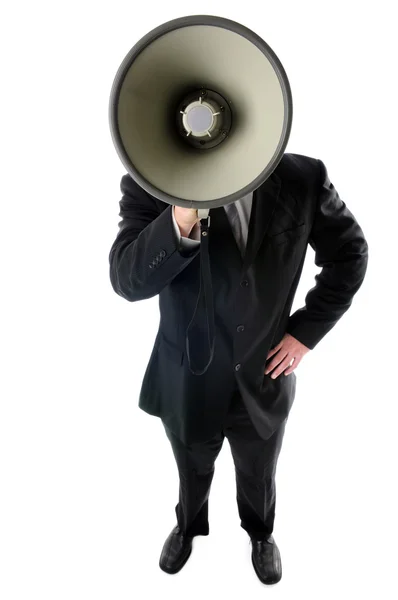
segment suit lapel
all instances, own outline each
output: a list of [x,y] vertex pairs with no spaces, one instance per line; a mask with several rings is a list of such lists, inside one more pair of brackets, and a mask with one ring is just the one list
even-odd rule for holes
[[211,218],[210,229],[214,234],[209,240],[216,255],[225,255],[226,252],[232,252],[244,271],[254,262],[275,209],[279,196],[281,181],[278,175],[274,171],[269,178],[258,188],[254,191],[250,218],[249,222],[246,251],[243,258],[241,254],[224,207],[212,208],[209,213]]
[[258,188],[254,191],[252,208],[249,225],[246,251],[243,263],[243,270],[245,270],[254,262],[267,230],[275,209],[279,196],[281,181],[278,175],[274,171],[269,178]]

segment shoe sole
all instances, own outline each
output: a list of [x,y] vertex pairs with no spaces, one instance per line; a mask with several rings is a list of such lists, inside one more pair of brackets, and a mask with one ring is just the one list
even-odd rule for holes
[[191,554],[192,550],[192,545],[191,547],[188,554],[185,558],[183,562],[176,568],[169,568],[162,566],[160,562],[159,563],[159,567],[165,572],[169,574],[174,574],[180,571],[183,567],[189,558]]
[[269,585],[273,585],[279,582],[281,578],[281,577],[278,579],[274,581],[270,580],[264,580],[261,576],[258,571],[255,563],[253,557],[253,553],[251,557],[254,569],[258,577],[263,584]]

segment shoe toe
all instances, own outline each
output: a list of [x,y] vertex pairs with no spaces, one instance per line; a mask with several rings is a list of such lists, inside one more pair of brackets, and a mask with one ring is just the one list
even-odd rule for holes
[[280,553],[276,543],[271,539],[273,541],[259,541],[253,540],[252,561],[256,574],[263,583],[268,584],[273,584],[279,582],[282,576],[282,569]]
[[182,535],[179,530],[178,526],[176,526],[169,535],[164,544],[159,561],[159,565],[161,569],[169,573],[174,573],[178,572],[189,558],[192,548],[192,538]]

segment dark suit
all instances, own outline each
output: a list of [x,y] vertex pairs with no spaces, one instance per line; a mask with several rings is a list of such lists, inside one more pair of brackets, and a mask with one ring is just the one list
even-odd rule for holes
[[[206,372],[198,377],[189,370],[185,350],[185,335],[194,312],[199,290],[200,245],[191,252],[179,249],[172,223],[171,206],[156,199],[139,187],[128,174],[121,180],[120,230],[110,252],[110,278],[115,292],[132,302],[159,295],[160,327],[143,381],[139,401],[140,409],[161,418],[173,450],[179,473],[179,501],[175,508],[178,526],[186,536],[209,535],[208,500],[216,459],[226,436],[230,444],[236,472],[237,500],[242,527],[255,539],[266,539],[273,532],[276,496],[275,473],[287,419],[295,394],[296,374],[281,375],[274,380],[264,373],[268,351],[288,332],[312,350],[349,307],[364,278],[367,264],[367,243],[359,225],[334,188],[321,161],[300,155],[285,154],[270,178],[254,192],[245,256],[243,260],[223,207],[210,210],[209,249],[215,312],[215,350],[213,360]],[[315,263],[323,269],[316,277],[316,284],[306,295],[306,306],[289,316],[309,243],[315,251]],[[208,361],[207,321],[203,309],[190,352],[193,369],[200,370]]]
[[[285,154],[274,172],[254,193],[246,253],[242,258],[223,207],[210,210],[209,251],[214,299],[216,341],[214,358],[206,373],[200,376],[192,374],[188,368],[185,347],[186,331],[195,309],[199,288],[199,248],[189,252],[179,251],[172,225],[171,206],[148,194],[127,174],[122,177],[119,231],[109,254],[111,283],[116,293],[131,302],[159,295],[160,326],[142,385],[139,401],[140,408],[150,414],[160,417],[165,425],[185,444],[210,440],[220,429],[227,413],[231,398],[237,385],[245,406],[260,437],[266,440],[287,417],[294,399],[296,375],[280,376],[274,380],[264,373],[268,351],[288,332],[311,349],[327,334],[349,307],[365,276],[368,248],[362,229],[329,180],[324,164],[319,160],[296,154]],[[306,295],[306,306],[289,316],[309,243],[315,251],[315,263],[323,269],[316,277],[316,284]],[[206,319],[202,309],[201,326],[197,327],[191,359],[196,367],[203,367],[208,358]]]

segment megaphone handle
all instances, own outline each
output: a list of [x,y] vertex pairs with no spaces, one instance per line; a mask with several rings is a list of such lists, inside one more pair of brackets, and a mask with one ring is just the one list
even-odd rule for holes
[[[206,219],[208,218],[210,220],[209,213],[209,209],[197,209],[197,212],[199,219]],[[208,221],[208,226],[210,222],[210,221]]]
[[[195,375],[201,375],[206,372],[213,359],[215,338],[213,294],[212,289],[211,274],[209,258],[208,243],[208,233],[210,221],[208,214],[209,209],[198,209],[198,215],[201,219],[201,236],[200,259],[200,288],[194,314],[187,329],[186,340],[186,347],[189,369]],[[208,337],[210,349],[210,357],[208,362],[202,371],[195,371],[191,368],[188,333],[195,318],[202,291],[202,280],[203,278],[205,303],[207,308],[206,312],[208,325]],[[203,211],[207,213],[207,218],[202,218]],[[212,341],[209,340],[212,335]]]

